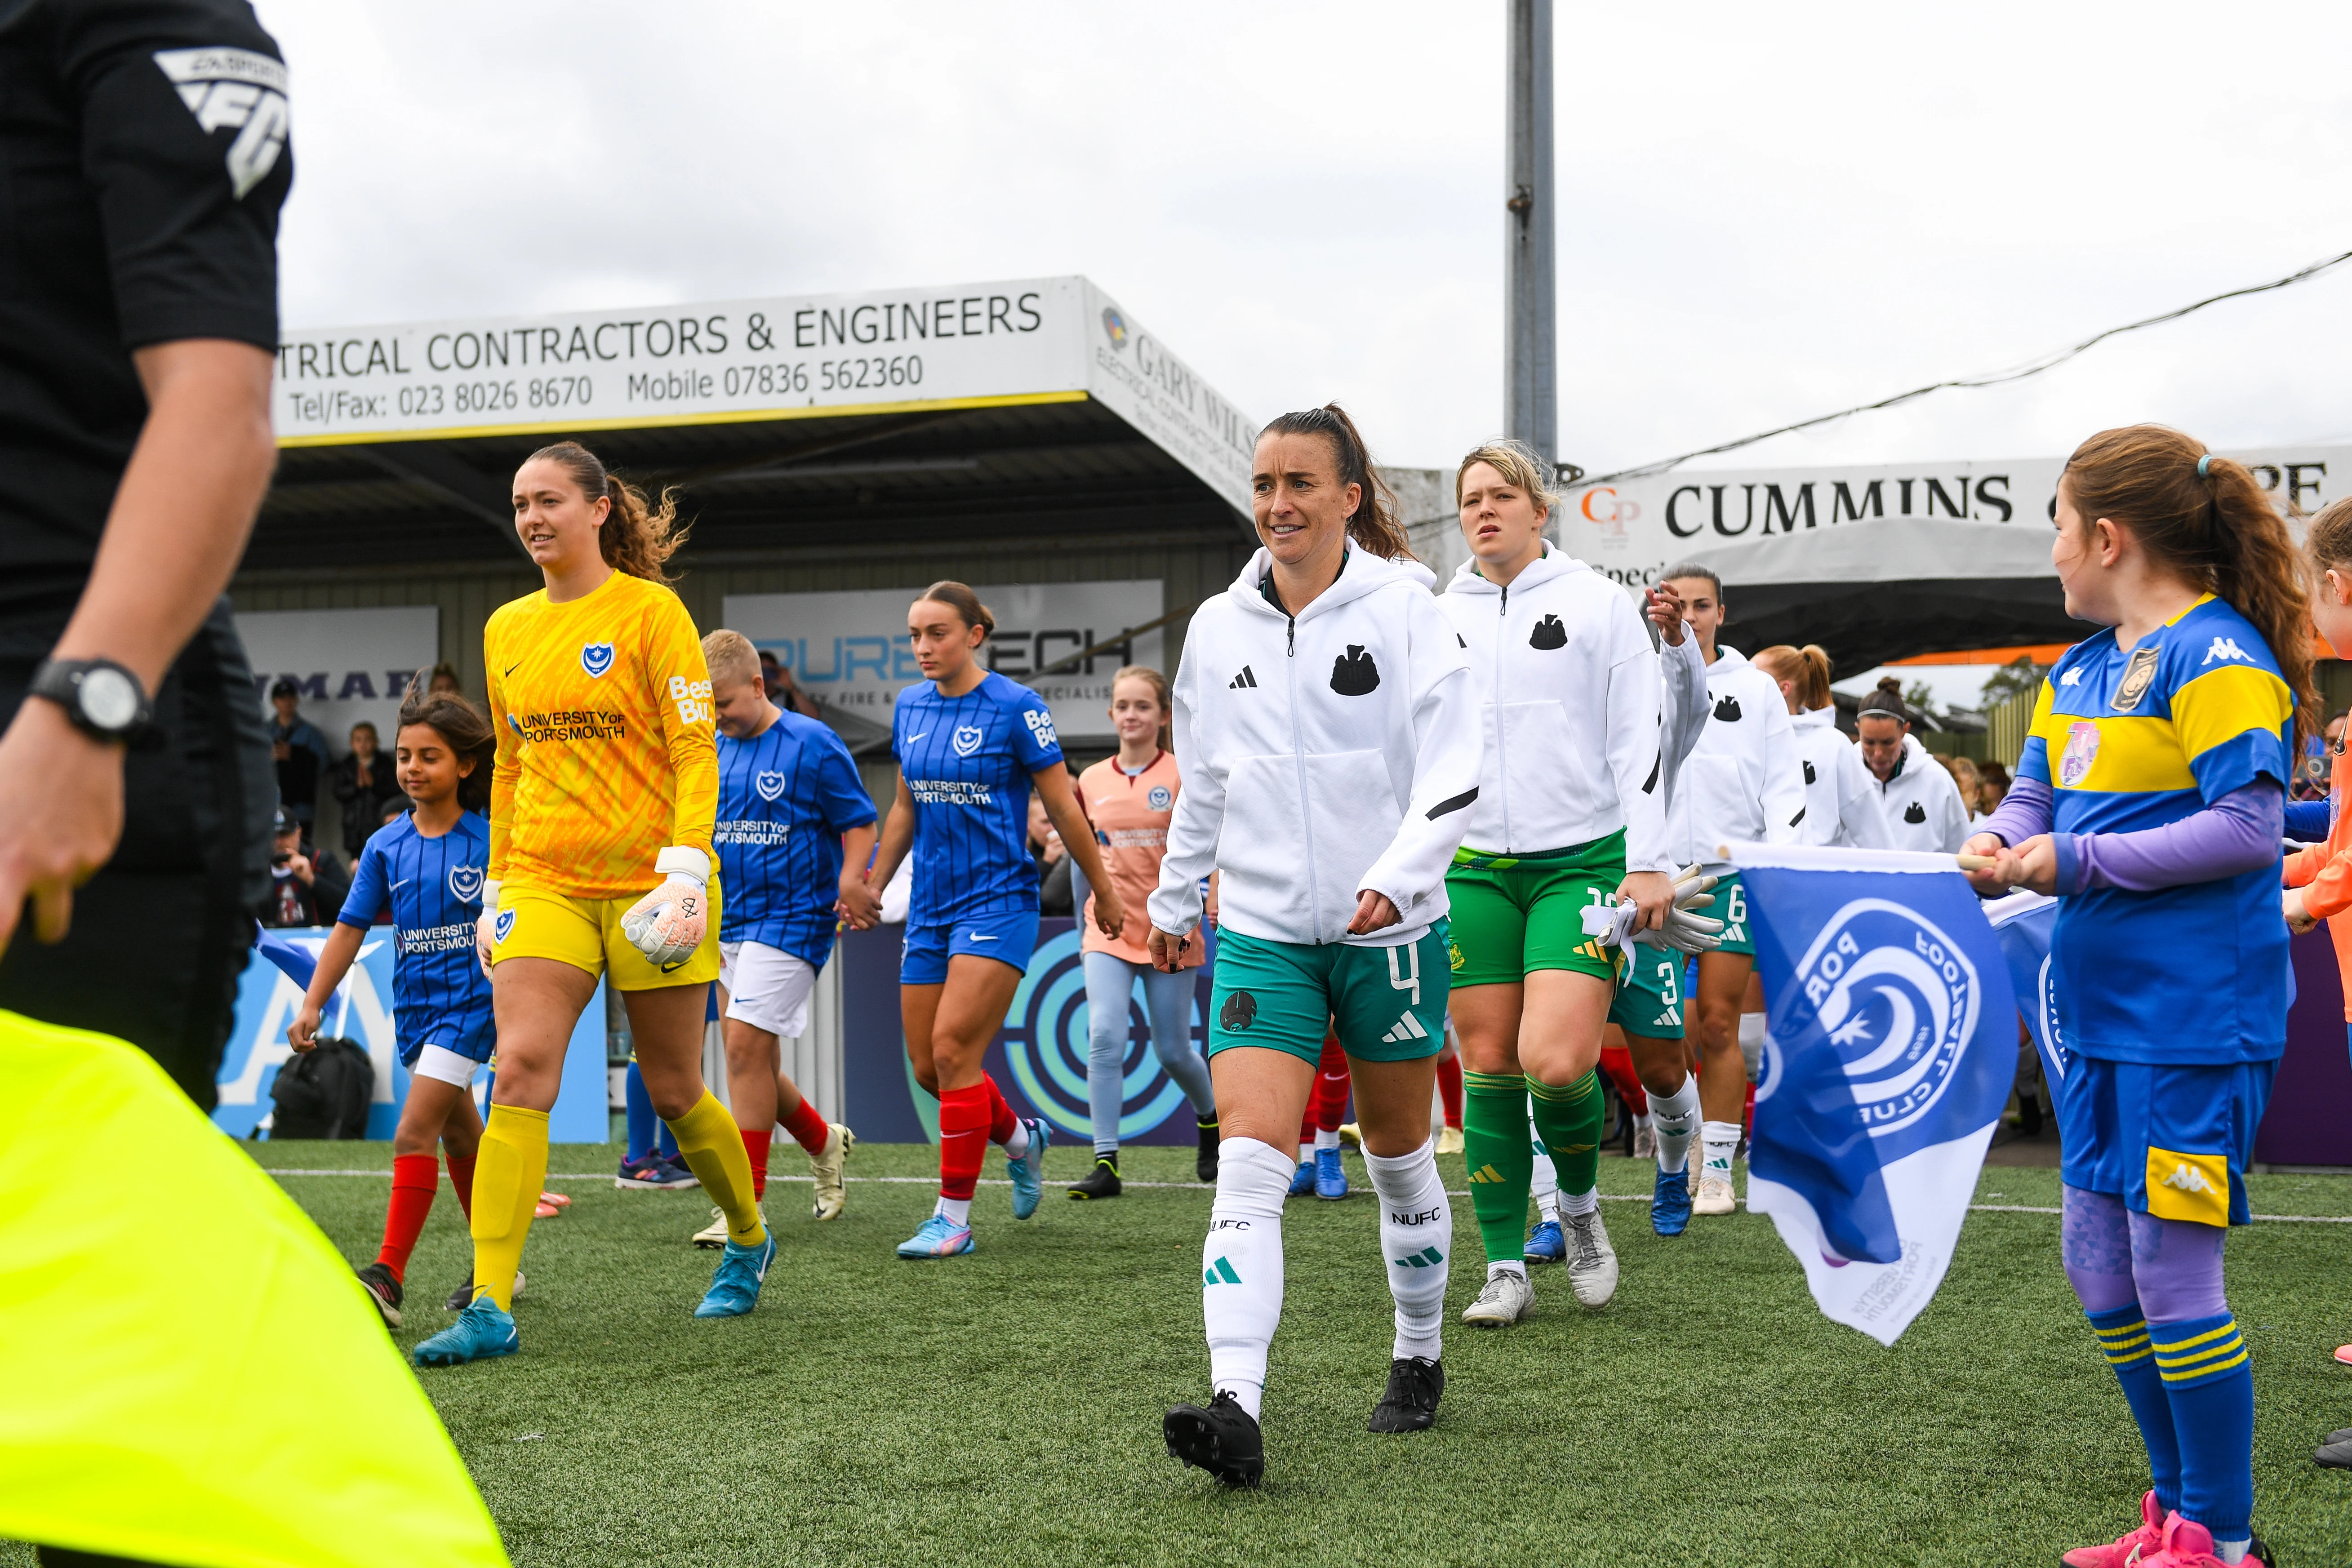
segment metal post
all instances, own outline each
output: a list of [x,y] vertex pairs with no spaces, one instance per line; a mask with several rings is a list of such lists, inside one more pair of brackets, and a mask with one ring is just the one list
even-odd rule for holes
[[1557,302],[1554,243],[1552,9],[1550,0],[1508,0],[1507,166],[1506,199],[1506,359],[1505,429],[1550,462],[1557,457]]

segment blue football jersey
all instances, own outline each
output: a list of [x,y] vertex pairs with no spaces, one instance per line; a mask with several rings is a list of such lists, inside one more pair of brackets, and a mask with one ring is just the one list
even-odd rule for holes
[[[2260,780],[2286,784],[2293,696],[2260,632],[2226,602],[2208,595],[2125,653],[2108,629],[2071,648],[2044,678],[2016,774],[2053,788],[2054,833],[2133,833],[2175,823]],[[2279,915],[2280,867],[2276,860],[2236,877],[2142,892],[2102,887],[2062,899],[2052,944],[2060,1022],[2069,1047],[2094,1058],[2156,1065],[2211,1065],[2274,1059],[2283,1052],[2289,993],[2287,931]]]
[[1026,841],[1031,774],[1063,761],[1049,706],[1037,693],[992,670],[972,690],[959,698],[943,697],[928,680],[899,692],[893,716],[892,750],[916,809],[909,925],[933,924],[981,914],[1036,909],[1038,876]]
[[767,730],[751,741],[718,736],[719,794],[714,837],[723,887],[721,941],[764,942],[822,967],[833,947],[836,920],[834,910],[843,868],[842,833],[875,820],[877,813],[845,744],[824,723],[782,711]]
[[436,1045],[478,1060],[487,1060],[495,1038],[490,986],[475,953],[475,934],[489,848],[489,821],[478,813],[466,812],[449,832],[436,838],[420,835],[412,816],[402,816],[374,833],[361,852],[350,892],[337,918],[342,923],[367,928],[389,907],[396,937],[394,996],[396,1038],[404,1059],[412,1060],[423,1045]]

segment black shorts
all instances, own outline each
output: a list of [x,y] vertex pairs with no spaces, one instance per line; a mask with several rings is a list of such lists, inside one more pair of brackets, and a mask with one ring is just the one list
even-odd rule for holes
[[[0,1008],[124,1038],[152,1055],[200,1108],[209,1112],[215,1101],[215,1079],[232,1024],[238,978],[249,957],[257,910],[266,890],[275,788],[268,732],[253,676],[223,596],[174,664],[154,698],[158,735],[125,754],[125,829],[113,858],[73,897],[71,931],[54,947],[37,942],[26,919],[0,959]],[[20,613],[0,621],[0,724],[13,719],[35,670],[64,629],[65,610]]]

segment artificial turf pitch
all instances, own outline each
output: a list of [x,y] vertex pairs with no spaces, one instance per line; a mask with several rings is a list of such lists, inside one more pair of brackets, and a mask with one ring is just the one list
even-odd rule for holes
[[[2134,1427],[2061,1273],[2053,1213],[1973,1212],[1938,1299],[1891,1351],[1821,1317],[1769,1221],[1742,1211],[1667,1242],[1649,1232],[1645,1202],[1603,1203],[1623,1277],[1612,1307],[1581,1311],[1559,1269],[1537,1269],[1538,1316],[1502,1332],[1448,1327],[1444,1401],[1433,1431],[1376,1437],[1363,1427],[1384,1381],[1391,1328],[1369,1188],[1352,1154],[1349,1201],[1293,1200],[1286,1219],[1287,1294],[1264,1411],[1270,1464],[1262,1491],[1233,1494],[1165,1457],[1159,1426],[1168,1404],[1206,1396],[1197,1279],[1208,1192],[1192,1184],[1189,1151],[1129,1150],[1128,1177],[1180,1184],[1083,1205],[1052,1185],[1034,1220],[1014,1223],[1002,1182],[980,1189],[974,1256],[918,1264],[891,1255],[930,1207],[928,1186],[857,1179],[936,1173],[928,1147],[860,1145],[843,1218],[814,1223],[799,1153],[785,1144],[765,1204],[781,1246],[757,1313],[740,1321],[691,1319],[718,1255],[688,1245],[709,1214],[700,1194],[619,1192],[606,1175],[552,1182],[576,1202],[530,1236],[517,1358],[421,1374],[520,1564],[967,1563],[2054,1563],[2059,1552],[2133,1523],[2146,1475]],[[2231,1301],[2255,1354],[2257,1524],[2288,1568],[2352,1562],[2352,1476],[2309,1463],[2318,1436],[2352,1422],[2352,1373],[2330,1359],[2352,1331],[2343,1284],[2352,1224],[2257,1223],[2230,1239]],[[448,1322],[441,1303],[469,1267],[462,1219],[446,1184],[411,1268],[404,1349]],[[388,1186],[348,1174],[278,1178],[354,1263],[373,1258]],[[2256,1175],[2257,1213],[2352,1215],[2352,1177]],[[389,1171],[386,1143],[247,1144],[267,1168]],[[1460,1156],[1446,1156],[1457,1247],[1448,1314],[1469,1303],[1483,1276]],[[2054,1206],[2054,1171],[1989,1168],[1979,1203]],[[1647,1163],[1603,1159],[1604,1194],[1647,1194]],[[609,1172],[612,1148],[557,1145],[553,1172]],[[1084,1150],[1055,1148],[1048,1177],[1082,1175]],[[28,1549],[0,1547],[0,1564],[30,1563]]]

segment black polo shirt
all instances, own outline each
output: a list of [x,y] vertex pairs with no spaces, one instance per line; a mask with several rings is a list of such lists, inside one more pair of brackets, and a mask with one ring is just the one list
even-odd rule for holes
[[286,71],[277,46],[244,0],[0,0],[0,616],[48,615],[71,605],[86,581],[115,490],[148,408],[129,351],[182,338],[224,338],[278,348],[276,229],[292,174]]

